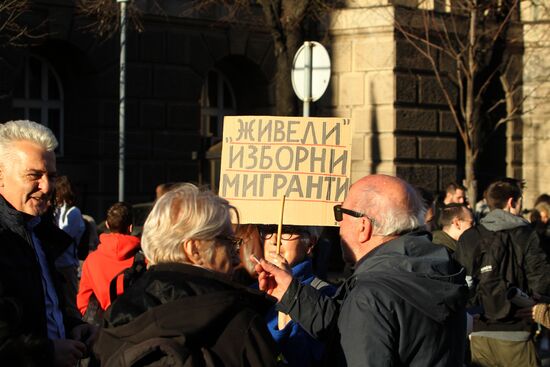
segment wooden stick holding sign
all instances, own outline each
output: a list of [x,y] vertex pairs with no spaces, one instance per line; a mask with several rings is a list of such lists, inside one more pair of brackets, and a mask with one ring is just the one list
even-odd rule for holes
[[278,224],[277,237],[277,241],[276,254],[279,255],[280,253],[280,247],[282,231],[284,212],[284,211],[286,195],[283,195],[281,200],[280,219]]

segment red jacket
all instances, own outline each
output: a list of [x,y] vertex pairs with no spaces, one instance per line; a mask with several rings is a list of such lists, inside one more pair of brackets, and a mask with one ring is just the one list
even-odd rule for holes
[[134,255],[140,248],[140,239],[134,236],[116,233],[100,234],[100,243],[96,251],[89,254],[83,264],[79,290],[77,297],[77,307],[84,316],[92,293],[94,293],[104,311],[110,304],[109,287],[111,281],[118,273],[132,265]]

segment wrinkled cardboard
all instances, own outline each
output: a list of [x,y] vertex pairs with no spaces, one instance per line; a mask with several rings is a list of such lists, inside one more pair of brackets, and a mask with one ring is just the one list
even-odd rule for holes
[[349,188],[351,180],[351,140],[352,135],[350,119],[339,118],[262,116],[226,116],[224,120],[223,143],[219,194],[230,201],[238,209],[241,223],[275,224],[279,221],[281,198],[286,195],[284,218],[284,224],[303,225],[335,226],[333,206],[343,201]]

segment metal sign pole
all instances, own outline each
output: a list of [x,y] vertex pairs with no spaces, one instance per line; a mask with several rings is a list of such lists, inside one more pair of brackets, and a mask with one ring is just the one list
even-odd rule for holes
[[120,64],[119,87],[119,152],[118,201],[124,201],[125,171],[125,107],[126,97],[125,92],[126,70],[126,33],[127,17],[126,10],[127,0],[117,0],[120,5]]
[[292,87],[298,98],[303,101],[303,117],[310,117],[310,108],[311,104],[319,99],[324,93],[329,83],[331,74],[330,63],[330,58],[326,49],[320,43],[313,41],[305,41],[303,45],[299,48],[294,57],[291,75]]
[[312,42],[307,41],[303,43],[305,47],[304,52],[305,65],[304,66],[304,89],[303,112],[303,117],[310,117],[310,105],[312,98],[311,99],[312,79],[312,49],[313,45]]

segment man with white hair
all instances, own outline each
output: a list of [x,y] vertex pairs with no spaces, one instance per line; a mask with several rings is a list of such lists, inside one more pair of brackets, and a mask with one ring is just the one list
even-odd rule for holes
[[18,366],[74,366],[84,355],[95,334],[95,328],[77,319],[72,319],[63,314],[63,301],[57,280],[58,276],[53,262],[71,244],[71,239],[50,220],[41,218],[48,208],[56,174],[55,150],[57,142],[52,132],[42,125],[28,121],[11,121],[0,125],[0,339],[0,359],[3,365]]
[[403,366],[462,366],[465,337],[465,302],[467,294],[464,277],[443,247],[432,245],[428,233],[416,230],[423,224],[424,207],[416,191],[407,183],[399,178],[383,175],[371,175],[361,179],[352,186],[343,204],[335,206],[335,218],[340,224],[340,234],[344,260],[354,265],[354,272],[331,298],[322,295],[312,287],[301,284],[286,271],[264,260],[256,266],[259,276],[260,288],[277,298],[279,310],[288,314],[312,335],[318,338],[334,338],[327,345],[338,349],[326,351],[327,365],[364,366],[398,365]]

